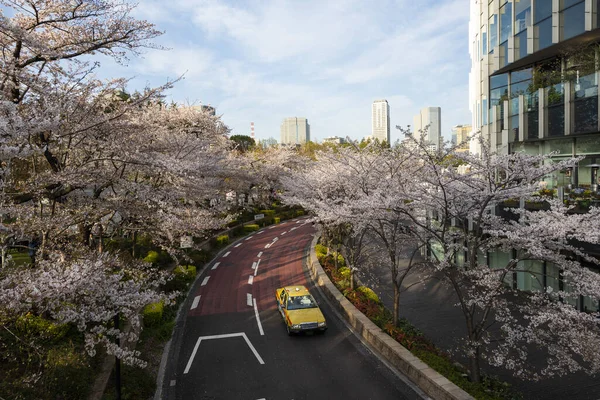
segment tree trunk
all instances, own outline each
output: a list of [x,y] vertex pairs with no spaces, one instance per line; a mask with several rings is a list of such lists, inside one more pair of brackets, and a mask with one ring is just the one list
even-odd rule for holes
[[473,354],[469,356],[469,372],[471,381],[477,383],[481,382],[481,374],[480,359],[481,355],[479,345],[474,350]]
[[137,231],[134,230],[132,236],[132,256],[135,260],[136,256],[136,247],[137,235]]
[[393,320],[394,326],[396,326],[398,322],[399,310],[400,290],[400,288],[396,285],[394,285],[394,307]]

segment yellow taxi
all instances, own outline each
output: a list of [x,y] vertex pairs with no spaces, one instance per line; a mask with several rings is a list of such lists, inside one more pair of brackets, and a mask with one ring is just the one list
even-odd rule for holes
[[295,286],[288,286],[276,289],[276,300],[278,309],[281,314],[286,325],[288,334],[311,331],[324,332],[327,328],[326,320],[317,303],[305,286],[299,285]]

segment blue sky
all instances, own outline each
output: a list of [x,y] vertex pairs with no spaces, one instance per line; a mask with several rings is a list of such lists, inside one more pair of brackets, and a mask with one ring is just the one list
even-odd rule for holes
[[185,78],[167,93],[167,99],[183,103],[213,105],[234,134],[250,134],[250,121],[255,122],[256,139],[279,138],[279,127],[283,118],[292,116],[307,117],[311,126],[311,139],[316,142],[333,135],[358,139],[371,134],[371,103],[377,99],[387,98],[391,108],[392,142],[402,137],[395,126],[412,124],[412,118],[422,107],[437,106],[442,107],[442,133],[448,139],[452,125],[471,123],[468,105],[468,77],[470,66],[468,50],[468,27],[469,5],[467,0],[226,0],[141,0],[134,14],[137,18],[146,19],[166,33],[154,42],[171,50],[147,50],[142,57],[132,57],[127,66],[120,66],[107,59],[101,59],[103,76],[133,77],[128,90],[163,84],[168,79],[185,74]]

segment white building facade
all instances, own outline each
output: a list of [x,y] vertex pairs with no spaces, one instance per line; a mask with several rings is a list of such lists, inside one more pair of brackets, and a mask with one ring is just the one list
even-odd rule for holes
[[442,140],[441,131],[441,107],[425,107],[419,111],[419,113],[413,117],[413,136],[418,140],[424,138],[429,144],[429,149],[435,151],[439,149]]
[[290,117],[284,119],[280,127],[280,135],[281,133],[280,142],[282,144],[291,145],[304,144],[310,141],[310,126],[306,117]]
[[372,105],[372,133],[371,135],[374,140],[376,139],[383,144],[384,140],[389,146],[390,142],[390,108],[387,100],[383,99],[384,100],[375,100]]

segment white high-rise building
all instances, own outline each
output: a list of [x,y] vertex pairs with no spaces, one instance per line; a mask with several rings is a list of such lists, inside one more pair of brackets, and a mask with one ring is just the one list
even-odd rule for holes
[[281,138],[280,143],[290,145],[303,144],[310,141],[310,126],[306,117],[290,117],[284,119],[280,127]]
[[377,139],[381,142],[385,141],[389,146],[390,142],[390,108],[387,100],[375,100],[372,105],[372,135],[373,139]]
[[427,107],[420,110],[419,114],[415,115],[413,118],[413,136],[418,140],[423,136],[429,144],[429,148],[432,150],[436,150],[440,147],[442,139],[441,132],[441,107]]

